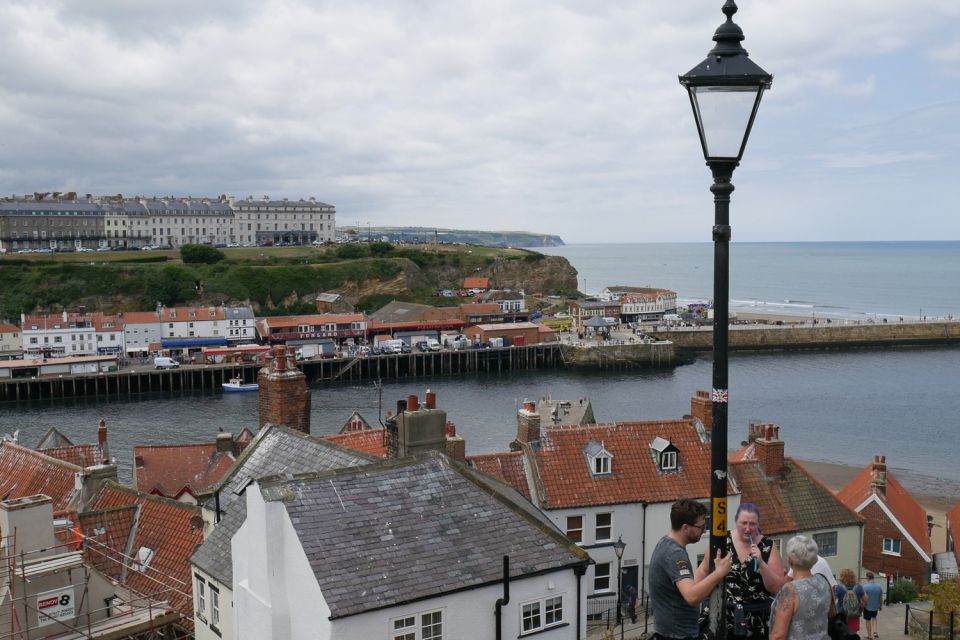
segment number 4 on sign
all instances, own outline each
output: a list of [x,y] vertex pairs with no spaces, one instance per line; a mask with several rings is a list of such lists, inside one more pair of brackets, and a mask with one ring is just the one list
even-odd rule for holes
[[712,521],[712,529],[713,535],[722,537],[727,534],[727,497],[713,498]]

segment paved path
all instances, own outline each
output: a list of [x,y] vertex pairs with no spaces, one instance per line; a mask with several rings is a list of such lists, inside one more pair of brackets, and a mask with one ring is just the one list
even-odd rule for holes
[[[905,605],[900,604],[885,606],[878,616],[880,640],[900,640],[905,638],[904,633]],[[653,625],[651,617],[647,626],[645,635],[644,619],[640,618],[636,624],[631,623],[628,618],[623,628],[623,640],[643,640],[653,634]],[[602,628],[591,628],[587,638],[591,640],[619,640],[621,636],[621,627],[617,626],[614,630],[608,631]],[[862,619],[861,626],[862,637],[866,640],[865,636],[866,630]],[[927,607],[927,602],[920,606]]]

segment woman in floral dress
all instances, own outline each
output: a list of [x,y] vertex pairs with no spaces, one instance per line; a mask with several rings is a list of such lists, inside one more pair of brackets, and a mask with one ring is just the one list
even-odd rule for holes
[[726,539],[726,552],[732,554],[732,569],[725,579],[727,606],[726,614],[727,638],[749,638],[753,640],[766,640],[769,636],[768,622],[772,596],[779,591],[785,580],[780,554],[773,540],[762,535],[760,528],[760,513],[757,506],[748,502],[740,504],[735,516],[735,526]]

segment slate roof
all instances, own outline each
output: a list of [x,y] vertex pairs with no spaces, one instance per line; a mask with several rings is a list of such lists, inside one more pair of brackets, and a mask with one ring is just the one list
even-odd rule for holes
[[[878,499],[884,503],[896,519],[928,557],[932,557],[932,550],[925,510],[902,485],[888,468],[886,472],[886,485],[885,496],[877,495]],[[855,510],[866,500],[875,494],[871,482],[872,478],[873,462],[865,467],[842,489],[837,493],[837,497],[848,507]]]
[[560,400],[555,400],[551,398],[542,398],[537,402],[536,409],[540,416],[542,425],[555,424],[594,424],[595,420],[591,401],[587,398],[581,398],[576,401]]
[[[203,541],[203,528],[200,508],[165,498],[149,495],[112,482],[106,482],[91,502],[90,508],[79,516],[84,535],[93,537],[108,547],[88,542],[87,560],[98,563],[101,571],[141,594],[167,601],[185,617],[180,624],[191,629],[193,625],[193,607],[191,570],[188,561],[195,548]],[[154,553],[144,571],[138,570],[135,565],[141,548],[151,549]]]
[[196,497],[210,492],[215,484],[226,474],[236,459],[233,451],[218,452],[216,442],[163,445],[134,446],[134,467],[137,489],[176,499],[186,491]]
[[378,428],[323,436],[323,439],[349,449],[379,458],[387,458],[387,452],[384,440],[384,428]]
[[512,487],[530,501],[531,495],[524,462],[524,453],[520,451],[468,456],[466,460],[468,465]]
[[55,427],[50,427],[47,431],[41,438],[35,448],[38,449],[72,446],[73,444],[69,437],[64,434],[58,429]]
[[431,309],[429,305],[393,300],[368,316],[371,321],[386,323],[406,322],[419,320],[425,312]]
[[763,531],[771,536],[798,532],[802,530],[811,530],[860,525],[862,520],[860,516],[841,502],[832,492],[809,473],[800,463],[789,457],[784,459],[785,473],[780,477],[767,477],[759,460],[731,461],[728,470],[734,477],[741,492],[741,501],[756,503],[763,515]]
[[[221,520],[191,559],[194,564],[224,584],[232,585],[232,564],[231,539],[246,519],[246,501],[243,493],[251,480],[270,475],[311,472],[363,465],[374,461],[373,457],[346,449],[324,439],[280,426],[268,425],[259,432],[239,457],[236,463],[213,490],[219,491]],[[212,496],[205,505],[208,510],[215,509]]]
[[[542,486],[540,498],[542,508],[551,509],[631,503],[672,502],[680,498],[705,498],[710,496],[711,444],[702,438],[691,420],[628,422],[591,425],[542,425],[539,446],[532,449],[536,465],[535,471]],[[583,451],[590,440],[601,443],[612,455],[611,474],[592,476]],[[668,440],[678,448],[678,469],[674,471],[660,471],[650,444],[657,436]],[[737,488],[730,486],[729,493],[737,493]]]
[[513,490],[441,454],[432,452],[359,469],[311,475],[293,480],[265,480],[260,489],[265,500],[282,500],[334,619],[498,582],[502,577],[502,557],[509,554],[511,578],[590,563],[587,553],[568,540],[547,518]]
[[51,498],[54,512],[72,507],[79,495],[75,488],[74,475],[81,471],[80,467],[8,441],[0,440],[0,500],[14,499],[43,493]]

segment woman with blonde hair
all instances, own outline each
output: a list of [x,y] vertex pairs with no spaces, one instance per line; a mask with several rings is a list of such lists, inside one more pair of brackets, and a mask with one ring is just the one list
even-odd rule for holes
[[786,546],[786,559],[793,572],[793,580],[784,584],[774,601],[771,619],[771,640],[825,640],[828,636],[828,623],[836,614],[835,600],[829,582],[820,574],[812,574],[811,570],[818,557],[818,548],[815,542],[806,536],[799,535],[790,539]]

